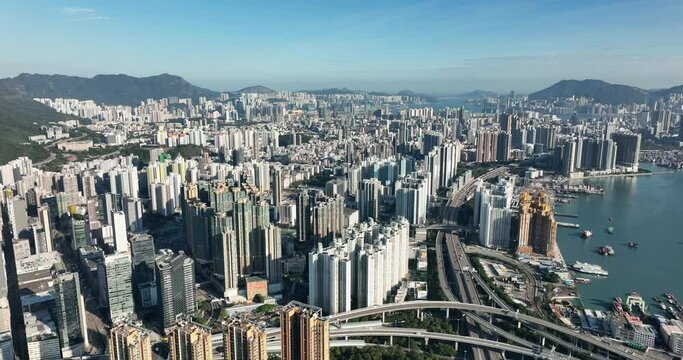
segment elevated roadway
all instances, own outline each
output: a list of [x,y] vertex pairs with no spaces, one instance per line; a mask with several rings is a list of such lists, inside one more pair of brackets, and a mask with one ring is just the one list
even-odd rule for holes
[[[528,315],[498,308],[488,306],[448,301],[406,301],[408,302],[387,304],[366,308],[358,309],[343,313],[336,314],[329,317],[330,321],[345,321],[367,316],[380,315],[387,312],[432,309],[452,309],[499,316],[509,318],[520,322],[553,331],[589,344],[600,349],[607,354],[615,355],[624,359],[639,360],[646,359],[638,353],[623,350],[612,347],[598,338],[592,335],[575,331],[564,326]],[[536,330],[539,335],[543,336],[548,332],[545,330]]]

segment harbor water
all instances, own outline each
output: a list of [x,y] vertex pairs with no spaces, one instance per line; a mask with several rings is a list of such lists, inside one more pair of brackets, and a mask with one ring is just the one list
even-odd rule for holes
[[[557,217],[557,221],[568,221],[580,224],[580,229],[558,227],[557,240],[565,261],[569,264],[579,261],[600,265],[610,273],[607,278],[592,277],[592,284],[578,285],[582,301],[587,308],[609,310],[614,296],[625,297],[626,293],[633,291],[640,293],[647,302],[650,312],[661,312],[652,297],[656,296],[663,298],[662,293],[669,292],[683,299],[683,170],[670,174],[628,177],[624,176],[588,179],[582,180],[587,184],[599,186],[605,189],[605,195],[580,195],[569,204],[560,204],[556,208],[557,213],[578,214],[578,218]],[[597,253],[598,246],[610,245],[615,251],[615,256],[603,256]],[[641,163],[641,167],[656,172],[670,172],[671,170]],[[588,239],[581,239],[582,230],[592,230],[593,236]],[[629,248],[628,242],[638,243],[638,248]],[[607,230],[610,226],[614,227],[612,235]]]

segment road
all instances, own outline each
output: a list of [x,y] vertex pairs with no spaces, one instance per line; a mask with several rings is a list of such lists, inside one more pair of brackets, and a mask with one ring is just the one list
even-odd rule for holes
[[449,301],[408,301],[401,303],[392,303],[365,308],[358,309],[343,313],[334,314],[329,317],[331,322],[340,322],[367,316],[382,315],[380,314],[398,311],[433,309],[454,309],[462,311],[489,314],[501,317],[505,317],[526,324],[534,325],[539,328],[547,329],[534,331],[541,336],[545,336],[548,330],[563,334],[568,337],[588,343],[600,349],[606,353],[616,355],[626,359],[637,360],[642,360],[645,358],[633,350],[633,352],[627,351],[613,347],[599,338],[589,334],[576,331],[555,323],[524,314],[494,307]]
[[[437,264],[441,288],[450,300],[456,300],[454,292],[458,295],[460,301],[473,304],[482,304],[481,300],[470,271],[472,267],[457,236],[452,234],[445,234],[449,268],[451,276],[447,276],[442,245],[444,234],[441,230],[437,235]],[[448,201],[442,214],[443,220],[439,227],[435,225],[432,229],[466,228],[457,224],[460,207],[474,191],[479,180],[484,180],[499,176],[507,171],[506,166],[492,170],[478,178],[471,180]],[[496,333],[503,331],[499,329],[487,329],[481,325],[485,321],[476,315],[467,317],[466,324],[470,337],[483,338],[491,337]],[[481,348],[473,347],[472,352],[474,359],[501,359],[500,354],[494,351],[485,351]],[[454,279],[455,291],[451,290],[449,279]],[[491,332],[488,330],[500,330]]]
[[520,270],[527,279],[528,283],[527,288],[527,296],[533,307],[540,316],[543,316],[543,313],[536,301],[540,291],[543,288],[542,281],[538,279],[536,272],[530,267],[528,265],[516,260],[505,254],[494,250],[475,246],[465,246],[465,252],[468,254],[474,254],[481,255],[495,259],[508,264]]

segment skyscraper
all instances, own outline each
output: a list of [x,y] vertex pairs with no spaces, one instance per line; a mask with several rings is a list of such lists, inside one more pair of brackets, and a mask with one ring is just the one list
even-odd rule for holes
[[167,329],[172,326],[175,322],[177,315],[181,314],[186,315],[193,315],[196,309],[196,294],[194,268],[194,261],[185,255],[182,251],[175,255],[168,249],[163,249],[159,251],[160,255],[156,259],[156,274],[158,297],[159,304],[161,308],[161,327]]
[[132,294],[132,281],[131,262],[129,254],[124,253],[120,254],[114,254],[105,256],[105,261],[98,266],[98,273],[99,283],[101,284],[103,299],[109,308],[109,318],[113,321],[118,318],[125,317],[134,312],[134,304]]
[[216,244],[214,263],[214,276],[223,286],[223,297],[237,296],[238,292],[238,282],[240,274],[238,259],[238,248],[233,230],[229,230],[219,234]]
[[[625,133],[613,133],[612,138],[616,143],[617,147],[616,156],[616,162],[618,165],[625,166],[630,171],[637,172],[638,170],[640,153],[641,139],[641,134]],[[680,125],[682,135],[683,133],[683,124]]]
[[125,213],[122,211],[112,211],[111,218],[112,216],[112,224],[114,239],[114,246],[116,251],[121,253],[129,251],[128,247],[127,228]]
[[518,252],[523,253],[535,253],[547,256],[554,256],[556,249],[556,237],[557,225],[551,205],[549,196],[543,192],[538,192],[532,196],[529,192],[525,191],[520,194],[519,205],[519,215]]
[[110,360],[152,360],[152,352],[150,334],[147,330],[125,323],[114,326],[110,331],[109,338],[109,356]]
[[224,360],[267,360],[266,333],[261,327],[251,322],[243,320],[235,319],[228,324],[223,333],[224,356]]
[[192,322],[181,319],[171,328],[170,343],[170,360],[213,360],[212,345],[212,338],[210,329]]
[[323,317],[319,308],[296,302],[291,302],[280,312],[281,340],[281,356],[283,360],[329,360],[329,321]]
[[373,178],[371,179],[365,179],[361,181],[358,204],[359,212],[359,221],[366,221],[369,217],[379,221],[379,215],[380,195],[382,191],[382,183],[377,179]]
[[55,313],[57,329],[62,348],[66,348],[83,342],[88,333],[84,333],[85,327],[85,311],[81,297],[80,285],[80,281],[78,273],[63,273],[59,274],[55,274],[54,283],[55,301],[56,309]]

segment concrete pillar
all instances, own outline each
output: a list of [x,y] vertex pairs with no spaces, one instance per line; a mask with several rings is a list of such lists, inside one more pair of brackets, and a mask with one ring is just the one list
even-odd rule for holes
[[447,308],[446,311],[446,319],[449,319],[449,310],[451,309]]
[[518,329],[521,328],[521,323],[519,320],[517,323],[517,327]]
[[456,341],[454,344],[454,349],[456,353],[457,353],[459,345],[458,341],[457,343]]
[[393,335],[392,337],[391,335],[389,340],[391,341],[389,341],[391,346],[393,346]]
[[425,342],[425,346],[429,345],[428,344],[429,339],[428,338],[424,338]]
[[385,312],[382,312],[382,323],[386,322],[385,321]]
[[544,348],[546,339],[545,337],[542,337],[542,339],[541,346],[543,346]]
[[424,321],[424,312],[421,311],[420,314],[420,321]]

